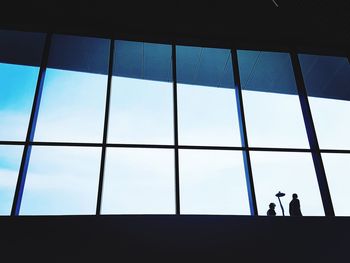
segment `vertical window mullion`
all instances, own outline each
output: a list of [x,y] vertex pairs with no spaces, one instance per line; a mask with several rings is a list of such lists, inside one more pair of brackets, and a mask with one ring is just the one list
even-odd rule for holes
[[46,36],[45,44],[42,57],[34,98],[27,132],[25,144],[18,176],[12,208],[11,212],[11,216],[17,216],[19,213],[27,172],[30,158],[31,150],[31,142],[33,141],[34,137],[37,120],[40,104],[43,87],[48,60],[49,54],[50,44],[51,46],[52,33],[48,33]]
[[112,76],[113,72],[114,52],[115,42],[112,38],[110,42],[109,64],[108,74],[107,87],[106,99],[105,110],[105,115],[104,124],[103,137],[101,157],[100,173],[98,189],[97,201],[96,210],[96,215],[100,215],[101,211],[102,196],[103,184],[105,165],[107,140],[108,130],[109,115],[110,101],[111,94]]
[[179,157],[178,136],[178,125],[177,92],[177,84],[176,57],[176,46],[174,43],[172,46],[172,61],[173,93],[173,108],[174,130],[174,158],[175,180],[176,210],[176,215],[180,215],[180,195],[179,174]]
[[251,164],[246,127],[244,112],[242,94],[239,72],[237,53],[237,49],[231,49],[231,54],[233,69],[235,87],[237,108],[238,110],[238,115],[240,130],[241,139],[243,150],[243,158],[247,185],[248,191],[248,195],[250,207],[250,211],[252,216],[258,215],[256,199],[254,187]]
[[290,53],[294,74],[297,86],[298,94],[301,106],[306,129],[311,151],[316,173],[321,196],[326,217],[327,216],[334,216],[334,211],[332,203],[329,189],[320,150],[312,117],[310,106],[308,99],[303,77],[300,64],[297,53],[293,49]]

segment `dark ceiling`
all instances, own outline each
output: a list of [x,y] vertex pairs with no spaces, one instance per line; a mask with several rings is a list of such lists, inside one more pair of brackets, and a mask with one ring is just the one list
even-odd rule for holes
[[328,48],[348,51],[350,44],[350,0],[264,0],[216,1],[200,2],[188,1],[184,3],[179,1],[163,1],[163,3],[154,3],[157,1],[120,1],[96,0],[92,2],[86,1],[48,1],[19,2],[13,1],[1,5],[0,27],[5,28],[41,31],[51,30],[58,32],[85,34],[99,36],[120,36],[128,38],[141,38],[161,41],[198,42],[222,45],[232,44],[243,45],[292,46]]

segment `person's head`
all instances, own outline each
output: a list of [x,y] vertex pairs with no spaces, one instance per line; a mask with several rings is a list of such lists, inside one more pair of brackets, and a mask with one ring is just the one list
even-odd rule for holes
[[269,208],[274,209],[276,207],[275,203],[270,203],[269,206]]
[[297,199],[298,197],[299,196],[295,193],[292,195],[293,199]]

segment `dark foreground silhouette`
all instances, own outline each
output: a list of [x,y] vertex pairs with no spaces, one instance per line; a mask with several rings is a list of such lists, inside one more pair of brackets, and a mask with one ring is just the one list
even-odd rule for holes
[[267,211],[267,215],[270,216],[276,216],[275,207],[277,206],[273,203],[270,203],[269,206],[269,210]]
[[302,216],[302,214],[300,208],[300,200],[299,202],[298,196],[295,192],[292,196],[292,198],[293,198],[289,204],[289,212],[290,216]]

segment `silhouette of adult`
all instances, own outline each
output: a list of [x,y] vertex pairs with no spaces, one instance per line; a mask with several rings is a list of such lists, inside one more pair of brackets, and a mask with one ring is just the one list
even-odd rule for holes
[[292,196],[292,198],[293,198],[289,204],[289,212],[290,216],[302,216],[302,214],[300,208],[300,200],[299,202],[298,196],[295,192]]
[[269,210],[268,208],[267,215],[270,216],[276,216],[275,207],[276,207],[275,203],[270,203],[269,206]]

